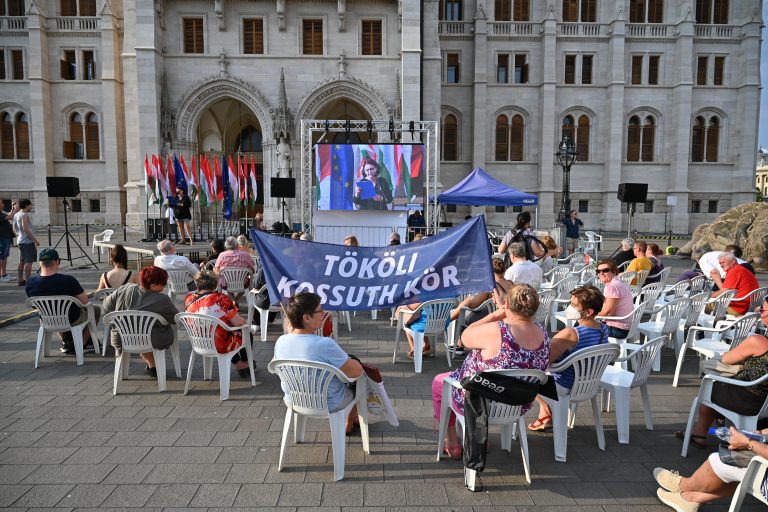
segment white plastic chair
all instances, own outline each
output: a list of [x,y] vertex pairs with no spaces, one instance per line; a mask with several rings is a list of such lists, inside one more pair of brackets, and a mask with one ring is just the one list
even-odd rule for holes
[[[221,291],[229,295],[235,295],[246,292],[250,288],[250,283],[252,282],[253,274],[249,268],[241,267],[227,267],[219,269]],[[244,285],[247,279],[249,283],[249,286]],[[226,283],[226,289],[224,287]]]
[[756,431],[758,420],[768,417],[768,395],[761,408],[755,416],[747,416],[739,414],[713,402],[711,396],[714,382],[720,382],[741,387],[750,387],[759,385],[768,381],[768,374],[749,382],[732,379],[717,375],[708,374],[703,377],[698,395],[693,399],[686,428],[681,455],[686,458],[690,440],[691,431],[698,413],[698,405],[705,405],[732,422],[737,429]]
[[458,347],[459,333],[458,326],[462,325],[468,313],[478,313],[484,311],[490,315],[495,309],[495,303],[491,297],[475,308],[461,307],[459,311],[457,319],[450,322],[446,330],[445,341],[444,343],[445,347],[448,366],[452,368],[452,360],[455,354],[456,348]]
[[592,284],[596,279],[596,272],[594,268],[589,266],[584,268],[580,271],[580,277],[579,284],[583,286],[584,285]]
[[704,289],[711,290],[712,286],[712,281],[707,276],[701,275],[693,277],[690,281],[690,292],[694,294],[706,290]]
[[[54,333],[71,331],[76,355],[76,365],[83,365],[84,361],[83,351],[83,331],[88,328],[96,353],[98,353],[99,341],[97,334],[93,304],[84,305],[75,297],[63,295],[31,297],[25,301],[25,306],[37,309],[40,320],[35,357],[35,368],[39,367],[40,358],[49,355],[49,343],[52,339]],[[88,317],[86,321],[78,325],[71,325],[69,319],[70,306],[79,309],[86,308]]]
[[[110,229],[106,229],[100,233],[93,235],[92,244],[92,254],[95,253],[96,247],[95,243],[100,242],[105,243],[110,241],[111,237],[114,233],[114,230]],[[98,246],[101,255],[103,255],[104,247]]]
[[617,266],[617,269],[620,273],[624,271],[630,264],[632,260],[628,260],[622,263]]
[[555,283],[559,281],[568,275],[570,271],[570,267],[566,265],[558,265],[553,268],[543,275],[543,279],[541,288],[551,287]]
[[332,329],[331,338],[338,342],[338,317],[335,312],[327,311],[323,314],[323,319],[321,325],[314,333],[318,336],[324,337],[323,331],[326,323],[329,318],[331,319]]
[[[101,349],[102,356],[106,356],[106,349],[110,339],[109,334],[109,329],[106,323],[102,317],[102,326]],[[106,288],[95,291],[92,297],[94,303],[102,303],[104,299],[117,289],[115,288]]]
[[[647,430],[653,430],[653,422],[647,385],[647,381],[653,363],[664,341],[664,337],[659,337],[644,344],[642,348],[622,360],[617,360],[617,364],[606,368],[601,378],[601,387],[603,391],[603,410],[609,411],[610,399],[613,394],[615,403],[618,443],[629,444],[630,401],[632,388],[640,388]],[[633,363],[634,371],[630,371],[621,366],[629,362]]]
[[593,231],[585,231],[584,233],[588,240],[592,242],[595,242],[598,250],[602,250],[603,238],[603,236],[598,234]]
[[[151,342],[151,333],[155,323],[159,322],[163,325],[168,325],[165,319],[158,314],[152,312],[127,310],[108,313],[104,318],[105,327],[114,326],[120,337],[122,350],[115,360],[115,367],[113,389],[113,395],[117,395],[119,381],[128,376],[131,354],[137,354],[149,352],[153,353],[156,367],[159,392],[166,391],[166,364],[165,355],[168,350],[158,350],[153,348]],[[178,340],[174,339],[170,347],[177,378],[182,378],[181,369],[180,351]]]
[[686,333],[691,327],[695,326],[700,316],[703,311],[709,296],[709,292],[701,292],[689,297],[690,305],[688,312],[680,323],[676,333],[675,344],[675,352],[677,357],[684,342]]
[[685,280],[674,284],[675,285],[666,285],[656,302],[656,306],[661,306],[673,300],[686,297],[695,294],[690,291],[691,280]]
[[646,279],[646,282],[650,280],[652,282],[648,284],[655,283],[659,283],[664,285],[670,274],[672,269],[671,267],[667,267],[662,269],[662,270],[655,274],[649,274]]
[[639,295],[635,299],[635,304],[642,302],[647,303],[644,312],[650,314],[656,302],[664,287],[664,283],[658,283],[651,283],[643,286],[640,291]]
[[[730,302],[736,302],[745,300],[749,300],[749,305],[746,312],[753,312],[758,307],[762,305],[768,293],[768,287],[764,287],[762,288],[758,288],[741,297],[733,297]],[[727,313],[726,319],[734,319],[739,317]]]
[[[287,408],[283,428],[278,467],[278,471],[282,471],[288,434],[294,420],[294,443],[303,443],[307,417],[327,417],[330,424],[334,470],[334,481],[344,479],[346,442],[345,425],[347,416],[353,407],[357,405],[363,448],[366,454],[370,454],[369,441],[366,378],[364,373],[360,378],[350,378],[338,369],[328,364],[301,360],[276,359],[269,363],[268,370],[279,377],[283,385],[287,388],[285,400]],[[355,398],[339,410],[331,412],[328,408],[328,391],[333,378],[337,378],[343,383],[356,382]]]
[[[672,301],[664,305],[653,310],[654,315],[651,321],[645,322],[641,322],[638,326],[638,330],[645,338],[645,342],[660,336],[664,336],[670,344],[674,344],[676,333],[682,320],[690,307],[691,300],[687,298],[680,298]],[[660,365],[661,359],[659,351],[653,366],[653,371],[661,371]],[[625,348],[634,350],[635,348],[630,345]]]
[[550,366],[548,373],[561,372],[570,366],[574,369],[574,379],[572,388],[568,394],[558,394],[558,400],[554,401],[542,396],[552,410],[555,460],[566,463],[568,427],[572,428],[575,421],[575,414],[571,410],[576,404],[587,400],[591,401],[594,416],[599,448],[605,451],[605,439],[599,405],[597,399],[597,394],[600,388],[600,379],[608,365],[614,362],[619,355],[620,349],[618,345],[612,344],[605,344],[579,350],[559,363]]
[[[510,453],[513,433],[517,425],[526,481],[531,484],[528,446],[525,420],[521,414],[522,406],[512,406],[493,401],[488,401],[488,425],[501,425],[501,448]],[[451,394],[452,388],[462,389],[461,383],[453,378],[447,377],[443,382],[441,407],[438,437],[437,461],[440,461],[444,448],[444,441],[447,434],[449,415],[449,407],[455,415],[461,427],[463,437],[466,438],[465,420],[463,414],[456,409]],[[518,369],[511,369],[507,370],[488,370],[482,373],[498,373],[529,382],[535,382],[541,384],[547,381],[548,377],[544,372],[538,370]],[[475,470],[464,468],[465,485],[471,490],[475,489],[476,474]],[[466,444],[462,439],[462,445]]]
[[[220,386],[220,399],[225,400],[229,399],[231,363],[232,356],[244,347],[246,350],[252,385],[256,386],[253,365],[252,348],[246,334],[249,330],[247,324],[240,327],[229,326],[219,319],[212,316],[202,314],[178,313],[175,317],[176,325],[181,325],[185,328],[192,346],[184,391],[185,396],[188,392],[194,363],[195,353],[203,357],[203,364],[204,380],[209,380],[211,376],[213,359],[217,359],[218,363]],[[218,354],[214,340],[214,334],[217,326],[229,332],[242,331],[243,347],[239,347],[227,353]]]
[[167,270],[168,276],[167,286],[166,286],[165,290],[168,296],[173,300],[179,295],[183,297],[190,293],[188,289],[188,284],[194,277],[186,270]]
[[413,338],[414,346],[414,368],[416,373],[421,373],[422,367],[424,340],[425,336],[432,336],[432,344],[433,350],[437,343],[437,335],[443,336],[444,345],[447,345],[445,325],[451,310],[458,305],[458,301],[454,299],[439,299],[428,301],[423,303],[412,312],[415,317],[419,316],[424,309],[426,312],[426,327],[423,333],[414,331],[404,325],[404,315],[409,312],[401,310],[397,316],[398,323],[397,327],[395,345],[393,355],[393,364],[397,362],[397,358],[401,333],[404,329]]
[[[690,328],[684,344],[680,348],[677,359],[676,369],[673,379],[673,387],[677,386],[686,351],[688,348],[700,354],[700,361],[720,355],[737,347],[752,331],[761,317],[756,313],[751,313],[730,321],[721,321],[713,328],[695,326]],[[698,340],[696,335],[701,332],[706,334],[704,338]],[[732,342],[726,343],[722,337],[729,337]]]
[[579,280],[579,276],[577,275],[570,274],[553,285],[552,288],[556,290],[557,294],[556,298],[552,301],[550,317],[550,328],[554,331],[557,327],[557,313],[562,305],[564,310],[570,303],[570,292],[578,286]]
[[610,343],[622,344],[628,341],[634,341],[639,339],[638,327],[646,306],[646,302],[642,302],[635,305],[630,313],[622,316],[600,316],[596,317],[596,321],[630,321],[630,327],[626,338],[619,338],[609,337]]
[[751,495],[764,504],[768,506],[768,500],[764,495],[762,489],[768,474],[768,460],[759,456],[754,456],[750,462],[743,479],[737,487],[731,502],[728,512],[739,512],[747,495]]
[[539,299],[539,306],[532,320],[535,323],[539,324],[546,330],[550,320],[550,315],[553,303],[553,302],[557,296],[557,289],[546,289],[538,293]]
[[627,286],[631,286],[632,281],[636,280],[638,276],[638,272],[632,271],[627,271],[619,274],[615,277],[624,282]]
[[718,321],[725,319],[727,313],[727,309],[737,290],[729,289],[716,297],[707,301],[707,304],[714,304],[714,309],[711,313],[703,312],[702,313],[697,321],[697,325],[708,327],[714,327]]
[[642,288],[643,287],[648,276],[650,272],[649,270],[642,270],[637,272],[637,280],[635,284],[637,286]]
[[259,316],[259,324],[262,343],[267,341],[267,331],[269,324],[269,313],[280,313],[282,318],[284,314],[280,304],[270,306],[268,309],[263,309],[256,305],[255,300],[255,296],[265,290],[267,285],[265,285],[258,289],[251,289],[246,296],[248,305],[248,318],[252,320],[254,317],[254,310],[258,312]]

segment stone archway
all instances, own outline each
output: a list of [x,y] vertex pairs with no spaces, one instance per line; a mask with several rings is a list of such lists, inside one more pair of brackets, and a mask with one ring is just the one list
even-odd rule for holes
[[202,80],[191,87],[182,97],[176,118],[177,122],[176,137],[178,141],[188,142],[197,140],[196,130],[201,117],[209,106],[223,99],[232,99],[240,101],[251,110],[258,120],[264,134],[272,134],[273,110],[265,96],[254,86],[240,79],[223,75],[216,75]]
[[[337,100],[349,99],[362,106],[369,112],[373,119],[385,120],[389,118],[392,112],[382,95],[365,82],[352,78],[332,79],[322,83],[306,95],[302,100],[296,114],[296,120],[309,119],[317,119],[321,111],[328,105]],[[300,134],[296,132],[296,141],[300,138]]]

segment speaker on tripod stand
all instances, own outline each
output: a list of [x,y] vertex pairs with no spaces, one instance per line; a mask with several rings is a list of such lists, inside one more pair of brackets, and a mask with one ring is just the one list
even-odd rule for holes
[[280,204],[282,211],[281,233],[284,235],[286,233],[285,214],[285,209],[286,205],[285,198],[295,198],[295,178],[271,178],[270,187],[270,194],[272,198],[280,198]]
[[[77,197],[80,193],[78,177],[46,177],[47,192],[49,197],[62,198],[64,213],[65,230],[53,248],[56,250],[63,240],[66,247],[66,257],[61,259],[68,261],[71,267],[73,260],[86,258],[96,269],[97,266],[78,242],[70,233],[68,229],[68,219],[67,212],[70,207],[67,197]],[[80,256],[73,258],[70,243],[74,243],[79,248],[81,252]]]

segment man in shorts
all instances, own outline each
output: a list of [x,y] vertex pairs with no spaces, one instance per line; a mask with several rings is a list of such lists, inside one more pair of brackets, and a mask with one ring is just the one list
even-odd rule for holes
[[[25,290],[28,297],[63,295],[75,297],[83,306],[88,305],[88,297],[81,285],[74,276],[58,273],[61,261],[58,252],[54,249],[47,248],[40,251],[39,258],[40,274],[30,278],[26,284]],[[88,310],[73,303],[68,312],[69,320],[72,325],[79,325],[88,320]],[[74,345],[71,332],[61,333],[62,341],[61,352],[70,355],[75,355]],[[84,349],[92,348],[89,331],[86,329],[83,334]],[[95,321],[98,322],[100,315],[100,310],[99,306],[94,306]]]
[[19,211],[14,216],[14,229],[18,238],[18,246],[20,253],[20,258],[18,266],[18,286],[25,286],[31,274],[32,266],[36,259],[36,248],[41,244],[34,234],[34,230],[29,213],[33,207],[32,202],[28,199],[21,199],[18,204]]
[[10,211],[6,213],[5,209],[6,205],[4,201],[0,200],[0,282],[9,282],[13,280],[13,276],[7,275],[7,261],[10,251],[11,244],[13,240],[14,234],[11,222],[15,214],[19,211],[17,203],[13,203]]

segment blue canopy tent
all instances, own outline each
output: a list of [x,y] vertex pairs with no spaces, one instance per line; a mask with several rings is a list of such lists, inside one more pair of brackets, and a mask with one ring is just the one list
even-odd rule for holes
[[512,206],[535,206],[539,203],[536,195],[523,192],[509,186],[488,175],[482,168],[475,168],[466,178],[450,189],[438,195],[437,199],[438,203],[465,205]]

